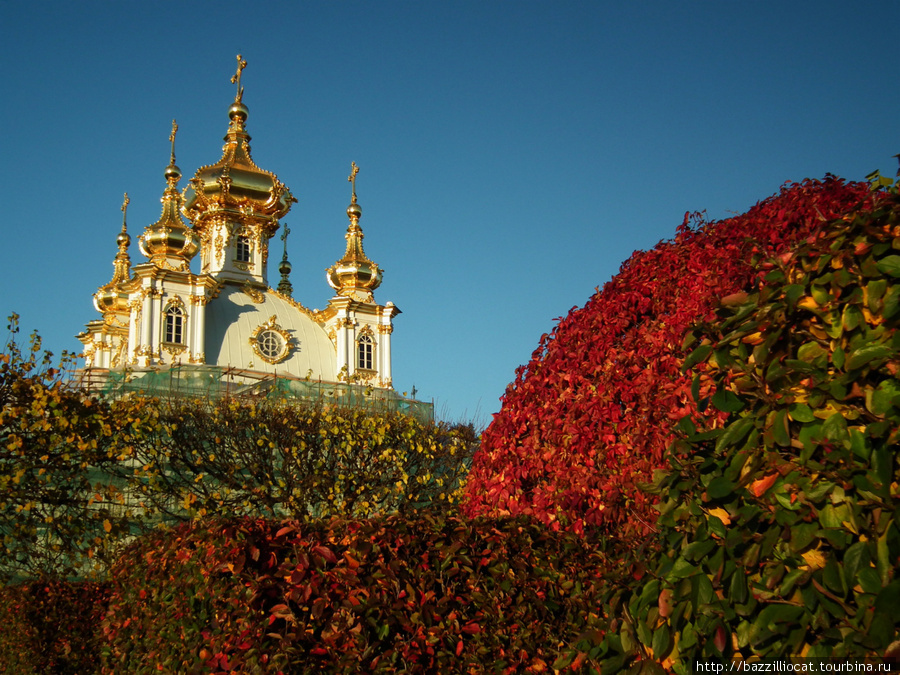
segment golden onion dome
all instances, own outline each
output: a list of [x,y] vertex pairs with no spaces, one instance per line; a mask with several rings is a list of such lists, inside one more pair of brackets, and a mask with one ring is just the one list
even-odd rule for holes
[[355,190],[355,178],[358,171],[356,164],[351,163],[352,171],[349,179],[353,185],[352,200],[346,211],[350,221],[345,237],[347,244],[344,256],[326,271],[326,277],[330,286],[336,290],[339,296],[344,296],[365,302],[371,302],[373,298],[372,293],[380,284],[382,279],[382,270],[365,255],[362,242],[364,235],[358,223],[361,216],[361,209],[357,202]]
[[121,230],[116,239],[118,251],[113,263],[114,267],[114,274],[111,281],[98,289],[94,296],[94,304],[96,309],[105,315],[111,312],[128,312],[128,294],[121,290],[121,286],[130,279],[130,257],[127,251],[132,239],[127,232],[127,206],[130,201],[126,192],[121,209],[123,213],[123,221]]
[[172,143],[172,153],[170,162],[164,173],[167,184],[161,201],[163,205],[161,217],[157,222],[147,227],[139,239],[139,246],[143,254],[159,267],[188,271],[190,261],[199,249],[198,237],[186,224],[180,214],[183,198],[176,186],[182,175],[175,162],[174,143],[177,125],[173,119],[173,129],[170,139]]
[[243,91],[240,85],[240,74],[246,64],[238,55],[238,74],[231,80],[238,83],[238,93],[228,111],[229,127],[224,139],[223,156],[217,163],[199,168],[185,191],[184,214],[201,230],[204,226],[204,216],[208,214],[232,214],[260,218],[268,223],[267,234],[272,237],[278,226],[278,219],[284,216],[296,201],[287,187],[272,173],[258,167],[252,160],[246,124],[249,110],[241,100]]

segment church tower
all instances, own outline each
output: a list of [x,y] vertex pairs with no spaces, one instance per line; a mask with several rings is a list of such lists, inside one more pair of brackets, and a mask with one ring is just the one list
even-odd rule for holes
[[328,304],[326,328],[336,341],[338,371],[341,379],[384,387],[391,387],[391,360],[390,337],[393,329],[392,318],[401,312],[390,301],[384,306],[374,303],[373,292],[381,284],[382,270],[366,256],[362,245],[364,235],[359,223],[362,212],[357,200],[356,179],[359,169],[353,161],[348,179],[352,186],[351,202],[347,209],[349,224],[346,235],[346,249],[343,257],[326,270],[327,281],[338,294]]
[[[326,270],[326,281],[336,292],[324,310],[311,310],[294,299],[287,256],[287,225],[281,237],[284,247],[277,290],[270,286],[267,270],[271,241],[282,225],[280,221],[297,201],[276,175],[257,166],[252,159],[247,124],[249,111],[243,100],[242,73],[247,64],[240,56],[233,80],[237,91],[228,111],[228,124],[222,156],[216,163],[199,168],[182,192],[179,187],[182,174],[175,161],[176,122],[172,124],[170,161],[164,172],[161,218],[144,229],[137,242],[145,260],[132,266],[125,213],[129,199],[126,194],[112,280],[97,290],[93,303],[103,318],[90,322],[79,337],[84,345],[85,370],[94,378],[151,383],[159,374],[176,372],[210,384],[227,380],[249,389],[286,382],[297,391],[332,392],[328,396],[342,396],[359,384],[367,397],[378,391],[381,400],[400,400],[392,388],[391,344],[392,320],[400,311],[390,302],[380,306],[372,294],[381,284],[382,270],[365,255],[356,188],[357,165],[351,162],[351,198],[344,256]],[[199,273],[190,269],[199,254]]]
[[241,76],[247,62],[239,58],[237,71],[232,81],[237,87],[235,99],[228,111],[229,121],[222,158],[216,163],[199,169],[189,183],[184,212],[192,221],[201,243],[201,272],[221,281],[246,282],[264,289],[268,286],[266,271],[270,240],[279,227],[279,219],[286,215],[296,200],[286,186],[272,173],[259,168],[252,160],[246,124],[249,111],[243,100]]

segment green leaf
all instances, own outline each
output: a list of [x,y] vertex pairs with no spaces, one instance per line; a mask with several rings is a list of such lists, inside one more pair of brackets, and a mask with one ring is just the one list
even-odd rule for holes
[[849,547],[845,553],[843,558],[844,580],[847,588],[851,588],[857,584],[857,573],[862,568],[868,566],[870,559],[867,542],[857,542]]
[[[887,585],[892,575],[892,568],[887,541],[888,535],[890,531],[890,520],[882,535],[878,537],[877,544],[877,555],[876,566],[881,579],[882,585]],[[895,586],[899,583],[895,581],[892,585]],[[896,604],[894,608],[896,611]]]
[[804,403],[794,403],[789,406],[788,411],[791,419],[798,422],[805,423],[814,421],[816,418],[811,408]]
[[707,344],[705,345],[701,345],[691,352],[691,354],[686,358],[683,366],[682,367],[682,373],[688,370],[698,363],[705,361],[713,349],[712,345]]
[[840,345],[837,345],[833,351],[831,355],[831,359],[834,366],[838,369],[843,369],[845,363],[846,357],[845,351],[843,349]]
[[886,319],[893,319],[900,311],[900,284],[895,284],[889,291],[884,300],[884,305],[883,314]]
[[672,569],[666,577],[671,581],[675,581],[690,576],[696,572],[697,572],[697,567],[691,564],[682,558],[680,558],[675,563]]
[[776,444],[782,447],[789,447],[791,440],[788,427],[787,414],[787,410],[781,408],[775,415],[772,425],[773,438]]
[[798,300],[805,295],[806,291],[805,286],[798,284],[790,284],[785,289],[785,297],[789,309],[793,311]]
[[651,645],[652,647],[654,658],[661,659],[667,655],[671,646],[671,638],[669,629],[667,625],[663,624],[654,632]]
[[744,408],[744,402],[736,395],[732,392],[726,389],[718,389],[712,398],[712,403],[718,410],[729,413],[737,412]]
[[865,346],[853,352],[850,356],[846,364],[847,370],[854,370],[860,368],[874,360],[889,357],[894,354],[894,350],[888,346],[881,344]]
[[857,579],[864,592],[872,594],[878,594],[882,588],[882,583],[881,578],[876,568],[872,567],[862,567],[857,574]]
[[706,490],[709,497],[714,500],[720,499],[731,495],[735,489],[735,484],[723,476],[717,476],[711,480]]
[[823,367],[825,364],[825,359],[828,353],[826,349],[821,346],[818,342],[812,341],[801,345],[797,352],[797,357],[802,361],[816,365],[818,367]]
[[569,651],[561,656],[553,663],[552,668],[557,671],[560,671],[566,668],[572,663],[576,656],[576,653],[573,651]]
[[896,255],[889,255],[876,262],[876,266],[879,272],[895,277],[900,277],[900,256]]
[[753,417],[742,417],[727,426],[717,441],[716,448],[717,452],[737,444],[744,439],[754,425],[755,421]]
[[850,448],[850,438],[846,420],[841,412],[835,412],[826,419],[822,427],[822,432],[827,439],[848,449]]

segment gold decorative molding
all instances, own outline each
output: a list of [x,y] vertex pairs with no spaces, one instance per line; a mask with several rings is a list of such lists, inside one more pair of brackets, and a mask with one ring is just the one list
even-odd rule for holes
[[311,310],[306,307],[291,297],[285,295],[272,288],[267,288],[266,292],[275,296],[288,303],[293,307],[318,323],[324,323],[324,320],[320,312]]
[[265,300],[264,293],[259,289],[248,282],[242,286],[241,290],[252,299],[255,304],[262,304]]
[[163,350],[172,356],[183,354],[187,350],[187,346],[183,344],[163,342],[161,345],[161,350]]
[[111,367],[115,368],[125,361],[127,350],[128,343],[125,339],[119,342],[119,346],[112,358],[110,363]]

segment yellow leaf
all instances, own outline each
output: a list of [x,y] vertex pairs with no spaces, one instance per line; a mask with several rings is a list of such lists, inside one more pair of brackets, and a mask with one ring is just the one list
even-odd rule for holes
[[108,533],[112,531],[112,526],[111,522],[107,519],[103,521],[103,526],[104,530]]
[[820,569],[825,566],[825,556],[818,550],[811,550],[802,553],[802,556],[811,570]]
[[717,508],[709,510],[709,514],[717,517],[722,521],[723,525],[727,526],[731,524],[731,519],[729,513],[724,509],[718,506]]
[[798,306],[807,309],[811,310],[815,310],[819,308],[818,304],[814,298],[810,296],[804,296],[797,304]]

